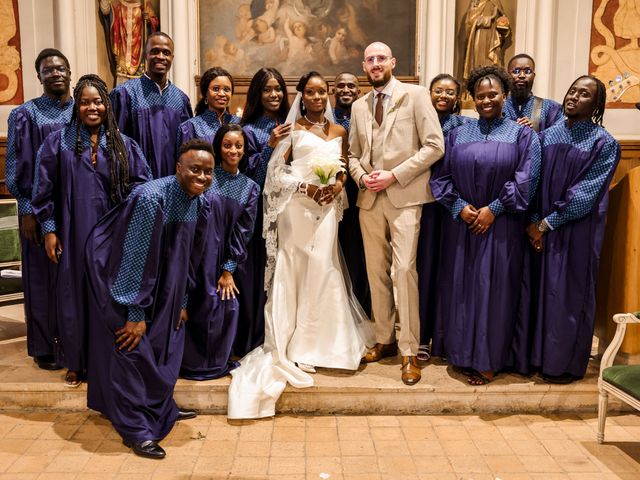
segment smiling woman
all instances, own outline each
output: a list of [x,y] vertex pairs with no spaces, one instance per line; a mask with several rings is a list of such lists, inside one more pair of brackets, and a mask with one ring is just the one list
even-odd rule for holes
[[[56,296],[58,300],[57,329],[62,350],[59,363],[68,368],[65,379],[67,386],[79,386],[86,365],[86,357],[84,337],[87,319],[84,301],[84,246],[91,229],[107,211],[124,200],[135,185],[151,179],[150,169],[138,145],[118,131],[105,84],[97,75],[85,75],[79,79],[74,91],[75,108],[69,126],[48,136],[37,155],[32,200],[33,211],[42,227],[46,254],[52,263],[57,264]],[[41,70],[48,67],[43,63]],[[58,65],[58,70],[65,67]]]
[[451,214],[444,222],[439,274],[440,278],[433,339],[433,354],[447,357],[450,364],[470,372],[469,384],[478,385],[490,382],[496,372],[508,367],[525,374],[528,370],[527,348],[519,349],[518,333],[528,329],[516,325],[526,244],[523,234],[526,212],[536,187],[540,166],[540,147],[538,137],[531,129],[501,117],[502,104],[510,86],[508,73],[498,67],[483,67],[472,70],[466,87],[474,100],[481,119],[471,120],[448,133],[444,161],[437,163],[431,178],[431,186],[434,196]]

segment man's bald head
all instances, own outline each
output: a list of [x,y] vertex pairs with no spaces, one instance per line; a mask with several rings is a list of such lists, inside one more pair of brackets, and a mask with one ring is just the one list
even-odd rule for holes
[[396,59],[394,58],[390,47],[384,43],[380,42],[374,42],[365,48],[363,64],[363,69],[367,76],[369,81],[375,89],[387,84],[390,80],[392,76],[392,72],[396,65]]

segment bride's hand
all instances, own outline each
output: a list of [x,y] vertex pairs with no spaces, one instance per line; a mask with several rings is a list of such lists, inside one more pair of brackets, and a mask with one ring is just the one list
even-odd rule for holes
[[325,205],[330,203],[342,192],[343,186],[341,181],[337,181],[335,184],[331,184],[326,186],[322,188],[321,201],[320,205]]

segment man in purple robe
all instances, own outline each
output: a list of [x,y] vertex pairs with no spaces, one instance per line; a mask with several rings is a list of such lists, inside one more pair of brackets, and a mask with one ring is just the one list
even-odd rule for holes
[[40,227],[33,213],[31,199],[36,154],[49,133],[60,129],[70,121],[73,109],[73,101],[70,96],[70,68],[67,58],[58,50],[48,48],[41,51],[35,62],[37,77],[43,86],[44,94],[14,109],[9,116],[6,161],[6,182],[10,192],[17,199],[19,219],[22,261],[22,278],[25,301],[25,316],[27,328],[27,351],[41,369],[56,370],[62,367],[56,363],[54,355],[56,314],[54,298],[55,282],[55,265],[50,262],[42,245]]
[[532,92],[535,76],[535,62],[529,55],[522,53],[510,58],[507,70],[511,76],[513,84],[513,89],[504,104],[503,109],[504,116],[513,120],[522,125],[528,126],[538,133],[543,131],[562,119],[562,106],[553,100],[536,97]]
[[189,98],[168,79],[168,74],[172,64],[174,47],[172,39],[166,33],[156,32],[149,36],[145,49],[147,70],[142,77],[130,80],[112,90],[110,96],[119,130],[139,143],[149,163],[154,179],[174,174],[176,161],[176,137],[180,124],[193,116]]
[[593,76],[582,76],[573,83],[564,99],[564,112],[567,118],[544,132],[541,137],[543,158],[540,184],[535,211],[527,232],[535,251],[532,263],[532,317],[531,365],[541,371],[544,380],[550,383],[566,384],[585,376],[591,349],[595,318],[595,289],[600,253],[604,237],[609,185],[620,158],[620,145],[602,126],[606,97],[605,85]]
[[164,458],[166,454],[157,442],[170,432],[176,421],[195,417],[195,411],[180,411],[172,397],[178,376],[184,350],[184,327],[189,290],[193,285],[193,272],[197,270],[204,245],[209,209],[203,193],[212,182],[213,158],[211,145],[198,139],[181,145],[175,175],[152,181],[138,187],[120,207],[112,210],[94,229],[86,244],[86,260],[92,323],[89,328],[89,371],[88,406],[104,414],[135,454],[150,458]]

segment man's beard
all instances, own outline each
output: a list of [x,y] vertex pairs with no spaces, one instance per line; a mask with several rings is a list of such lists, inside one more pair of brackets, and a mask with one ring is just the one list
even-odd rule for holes
[[514,87],[511,92],[512,97],[513,97],[517,104],[518,103],[524,103],[529,98],[531,94],[531,90],[525,87]]
[[368,72],[367,73],[367,77],[370,84],[375,88],[383,86],[388,83],[391,78],[391,72],[387,72],[385,71],[381,80],[375,81],[372,78]]

